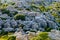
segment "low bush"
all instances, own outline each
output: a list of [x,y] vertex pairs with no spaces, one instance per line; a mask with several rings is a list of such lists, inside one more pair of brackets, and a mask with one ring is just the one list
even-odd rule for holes
[[16,40],[16,36],[10,36],[9,38],[8,36],[8,40]]
[[37,36],[30,39],[31,40],[51,40],[49,37],[47,32],[40,32]]
[[45,31],[48,32],[49,32],[53,29],[49,27],[45,27]]
[[1,35],[7,35],[9,33],[4,31],[4,30],[2,30]]
[[10,16],[10,11],[6,9],[1,9],[2,13],[2,14],[6,14]]
[[20,14],[16,14],[14,17],[15,20],[25,20],[25,15]]

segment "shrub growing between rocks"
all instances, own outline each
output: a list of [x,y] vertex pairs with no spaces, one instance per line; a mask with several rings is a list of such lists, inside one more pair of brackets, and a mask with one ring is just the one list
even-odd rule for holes
[[36,37],[34,37],[29,40],[51,40],[49,37],[47,32],[43,32],[39,33]]
[[52,28],[48,27],[45,27],[45,31],[50,32]]
[[16,36],[10,36],[9,38],[8,36],[8,40],[16,40]]
[[5,13],[9,13],[11,11],[4,9],[1,10],[3,14]]
[[10,17],[10,11],[6,9],[1,9],[3,15],[4,14],[8,14]]
[[10,3],[13,5],[15,5],[15,3]]
[[15,20],[25,20],[25,15],[20,14],[16,14],[14,17]]
[[7,32],[6,32],[3,30],[2,29],[1,35],[5,35],[9,33]]

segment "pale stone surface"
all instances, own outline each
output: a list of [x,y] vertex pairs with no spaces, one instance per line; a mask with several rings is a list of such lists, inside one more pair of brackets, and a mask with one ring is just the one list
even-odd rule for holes
[[21,31],[19,32],[15,32],[14,36],[15,35],[16,36],[16,40],[28,40],[33,37],[36,36],[36,33],[32,32],[29,32],[29,34],[25,34],[23,35]]
[[52,40],[60,40],[60,31],[58,30],[51,30],[53,31],[49,32],[49,38],[50,36]]

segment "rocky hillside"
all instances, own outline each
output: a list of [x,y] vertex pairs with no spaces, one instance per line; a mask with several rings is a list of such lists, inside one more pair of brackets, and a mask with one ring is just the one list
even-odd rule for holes
[[24,34],[28,34],[30,32],[35,32],[40,31],[45,32],[49,32],[53,29],[60,30],[60,0],[9,0],[11,1],[7,0],[0,0],[0,34],[7,34],[9,32],[17,32],[15,31],[19,32],[20,31]]
[[[5,35],[12,33],[14,33],[14,36],[10,37],[10,35],[9,35],[4,39],[8,40],[6,39],[11,40],[21,40],[19,39],[24,40],[60,40],[59,36],[60,37],[59,35],[60,31],[60,0],[0,0],[0,36]],[[40,34],[37,33],[41,32],[40,33]],[[4,38],[3,36],[2,38]],[[1,38],[0,40],[2,40]]]

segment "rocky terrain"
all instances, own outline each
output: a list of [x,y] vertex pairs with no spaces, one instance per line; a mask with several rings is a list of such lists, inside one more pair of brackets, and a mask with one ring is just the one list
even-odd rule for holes
[[[39,31],[41,33],[39,30],[37,33],[31,32],[28,34],[22,35],[22,33],[20,32],[16,32],[14,35],[16,36],[16,40],[28,40],[34,37],[39,34]],[[56,30],[50,30],[52,31],[48,33],[48,35],[51,39],[52,40],[60,40],[60,31]],[[35,38],[34,40],[36,40]],[[48,38],[47,40],[49,40]]]
[[[28,36],[24,35],[24,34],[29,34],[29,32],[32,32],[37,33],[38,31],[45,32],[50,32],[51,36],[50,34],[50,38],[52,36],[53,37],[51,32],[50,31],[54,29],[55,30],[59,30],[60,32],[60,5],[59,7],[60,3],[60,0],[0,0],[0,35],[4,34],[8,34],[9,32],[13,32],[13,33],[17,32],[17,33],[21,31],[22,35],[23,34],[22,38],[24,36],[24,38]],[[29,40],[27,39],[21,39],[24,40]],[[55,40],[60,40],[59,38]],[[53,35],[55,36],[55,34]],[[56,33],[57,33],[57,32],[56,31]],[[58,33],[58,35],[59,35],[59,34]],[[34,34],[34,36],[35,36],[35,35]],[[56,37],[54,37],[54,38],[55,38]],[[20,40],[20,39],[19,38],[19,40]]]

